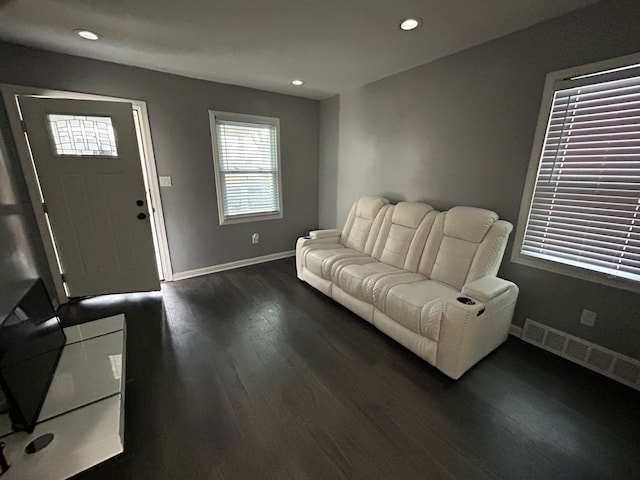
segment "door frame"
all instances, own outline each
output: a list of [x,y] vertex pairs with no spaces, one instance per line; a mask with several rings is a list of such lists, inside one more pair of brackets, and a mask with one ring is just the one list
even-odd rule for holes
[[142,161],[152,204],[153,215],[164,281],[173,281],[173,274],[161,198],[159,183],[147,109],[145,101],[83,93],[7,84],[1,84],[0,88],[9,120],[30,199],[54,284],[59,304],[67,302],[69,298],[66,293],[61,275],[58,257],[46,215],[42,205],[39,183],[22,123],[22,119],[17,99],[18,95],[79,100],[107,101],[132,103],[133,109],[137,112],[141,129],[142,148],[144,153]]

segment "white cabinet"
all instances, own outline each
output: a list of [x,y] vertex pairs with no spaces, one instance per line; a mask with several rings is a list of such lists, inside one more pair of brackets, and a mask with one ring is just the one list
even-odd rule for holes
[[[3,436],[2,441],[6,444],[5,455],[11,466],[2,479],[64,479],[96,465],[123,452],[124,448],[124,397],[126,326],[123,314],[64,329],[67,340],[33,434],[17,432]],[[25,447],[34,439],[46,433],[54,433],[54,439],[46,448],[33,454],[25,454]],[[0,422],[6,427],[8,418]]]

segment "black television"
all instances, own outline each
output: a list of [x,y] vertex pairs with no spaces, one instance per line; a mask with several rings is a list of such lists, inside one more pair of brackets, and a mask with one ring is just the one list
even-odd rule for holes
[[42,280],[38,279],[21,285],[19,291],[11,302],[16,304],[0,312],[0,385],[9,403],[9,415],[13,429],[33,432],[64,346],[66,338]]

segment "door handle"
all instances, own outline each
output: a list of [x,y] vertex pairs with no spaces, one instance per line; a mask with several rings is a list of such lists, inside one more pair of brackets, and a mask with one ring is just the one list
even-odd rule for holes
[[146,214],[144,213],[139,213],[137,216],[138,219],[143,220],[146,218]]

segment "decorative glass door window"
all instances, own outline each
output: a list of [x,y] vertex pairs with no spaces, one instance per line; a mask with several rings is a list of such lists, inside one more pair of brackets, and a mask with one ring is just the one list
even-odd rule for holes
[[118,155],[115,133],[110,117],[61,114],[48,114],[48,123],[52,144],[55,149],[55,154],[59,156],[102,156],[117,157]]

